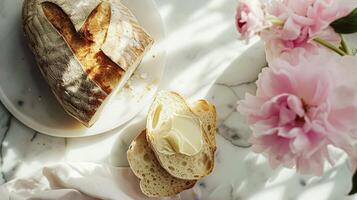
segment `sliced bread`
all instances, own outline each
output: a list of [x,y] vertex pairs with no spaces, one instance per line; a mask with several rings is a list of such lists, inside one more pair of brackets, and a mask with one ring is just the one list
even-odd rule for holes
[[[205,101],[200,101],[195,104],[195,108],[192,110],[188,105],[183,97],[176,93],[164,91],[159,93],[149,111],[147,123],[147,140],[154,152],[162,167],[173,176],[180,179],[191,180],[198,180],[211,173],[214,166],[214,154],[216,149],[214,139],[216,123],[215,117],[216,115],[214,107]],[[151,132],[161,117],[165,118],[170,116],[174,113],[176,113],[193,116],[201,121],[203,129],[202,133],[203,135],[203,144],[201,150],[196,154],[192,156],[176,153],[171,155],[160,153],[154,143],[154,137]],[[159,109],[160,115],[156,114]]]
[[207,133],[211,148],[215,151],[216,149],[216,133],[217,125],[216,107],[212,104],[205,100],[199,100],[195,102],[191,105],[191,107],[192,111],[198,116],[203,124],[203,128],[205,129],[205,133]]
[[175,195],[181,192],[194,186],[196,182],[195,180],[184,180],[176,178],[172,176],[163,168],[161,166],[159,162],[155,156],[146,139],[146,131],[144,130],[141,134],[137,136],[130,146],[127,152],[127,156],[130,166],[134,173],[140,180],[140,188],[144,194],[150,197],[166,197]]

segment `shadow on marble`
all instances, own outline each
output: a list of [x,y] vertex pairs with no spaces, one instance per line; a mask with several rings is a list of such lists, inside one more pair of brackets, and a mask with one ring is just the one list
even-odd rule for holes
[[224,20],[234,22],[234,17],[232,18],[235,14],[236,4],[236,0],[200,0],[192,1],[188,0],[178,1],[156,0],[160,6],[161,10],[162,8],[166,12],[162,13],[162,14],[165,21],[174,22],[167,25],[170,31],[176,31],[182,27],[186,24],[192,23],[192,21],[202,19],[199,17],[205,17],[207,12],[217,14]]
[[[198,91],[210,84],[218,72],[222,70],[220,66],[228,64],[235,56],[236,52],[230,50],[236,45],[237,34],[234,27],[234,8],[232,7],[236,2],[232,0],[215,0],[205,1],[201,0],[184,3],[181,1],[169,1],[159,0],[162,14],[165,21],[170,23],[166,24],[166,28],[169,33],[166,39],[167,47],[169,54],[166,72],[160,88],[174,90],[194,99]],[[227,12],[228,8],[232,12]]]

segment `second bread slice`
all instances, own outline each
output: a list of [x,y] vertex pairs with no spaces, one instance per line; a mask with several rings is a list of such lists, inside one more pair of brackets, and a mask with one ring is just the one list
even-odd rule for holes
[[195,180],[186,180],[178,179],[172,176],[161,167],[159,163],[149,145],[146,139],[146,131],[144,130],[141,134],[137,136],[130,146],[127,155],[128,160],[131,168],[134,173],[140,179],[140,188],[144,194],[150,197],[166,197],[175,195],[189,188],[193,187],[196,182]]

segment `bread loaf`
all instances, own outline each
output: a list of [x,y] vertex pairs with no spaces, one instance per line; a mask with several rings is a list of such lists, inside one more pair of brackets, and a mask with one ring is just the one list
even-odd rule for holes
[[23,6],[23,28],[30,47],[35,55],[41,73],[65,111],[85,125],[89,127],[95,122],[102,108],[112,95],[116,93],[121,89],[140,63],[144,55],[153,44],[153,40],[138,23],[133,14],[118,0],[25,0]]

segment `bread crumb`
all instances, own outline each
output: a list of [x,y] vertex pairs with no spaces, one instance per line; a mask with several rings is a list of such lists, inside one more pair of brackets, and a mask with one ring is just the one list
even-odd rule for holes
[[124,87],[124,89],[132,89],[131,85],[127,83],[126,83]]
[[147,78],[147,74],[145,73],[141,73],[140,76],[141,79],[146,79]]

